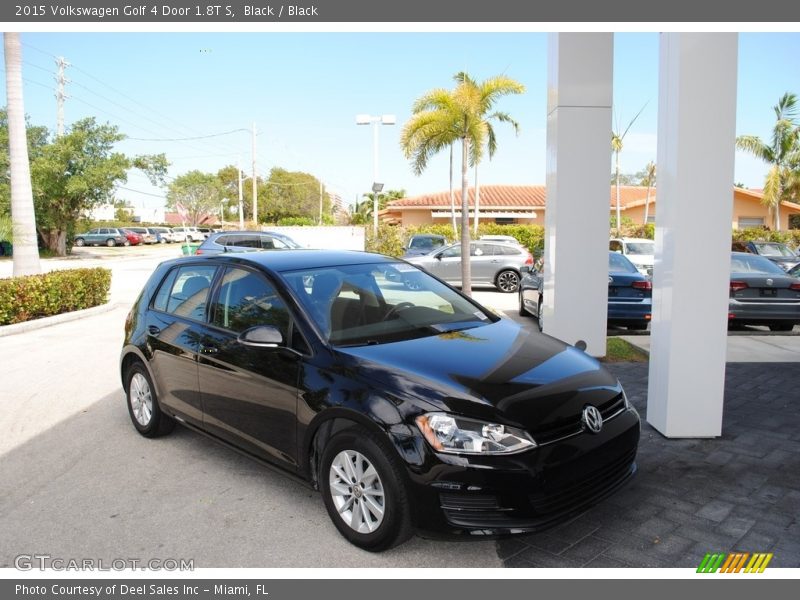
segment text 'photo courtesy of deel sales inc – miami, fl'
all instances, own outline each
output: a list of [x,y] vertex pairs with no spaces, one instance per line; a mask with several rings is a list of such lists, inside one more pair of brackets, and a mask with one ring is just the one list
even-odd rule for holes
[[280,19],[284,17],[319,17],[319,7],[312,5],[301,6],[297,5],[246,5],[242,6],[218,5],[172,6],[168,4],[147,5],[143,4],[118,7],[88,7],[65,4],[16,4],[14,13],[16,17],[47,18],[59,17],[63,18],[82,17],[98,19],[126,17],[185,17],[189,18],[216,17],[236,18],[237,16],[252,17],[260,19]]
[[[173,596],[187,597],[213,593],[213,596],[251,597],[251,589],[249,585],[218,585],[164,584],[146,584],[132,585],[115,583],[104,585],[75,585],[59,584],[35,585],[15,584],[15,597],[29,596],[33,597],[60,596],[72,598],[91,597],[98,598],[106,596],[154,597]],[[257,584],[252,596],[259,597],[268,597],[267,585]]]

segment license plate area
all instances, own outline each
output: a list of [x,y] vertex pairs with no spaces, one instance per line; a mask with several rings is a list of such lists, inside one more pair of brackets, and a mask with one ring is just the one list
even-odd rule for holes
[[760,292],[760,297],[768,298],[772,298],[777,297],[777,289],[773,288],[767,288],[765,289],[761,289]]

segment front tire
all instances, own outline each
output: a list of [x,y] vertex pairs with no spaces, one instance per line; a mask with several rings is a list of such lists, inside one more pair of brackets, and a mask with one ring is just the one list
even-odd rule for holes
[[74,245],[78,247],[83,247],[85,244],[85,242],[83,238],[79,238],[75,239]]
[[518,290],[520,278],[517,272],[509,269],[500,272],[496,277],[496,286],[502,293],[512,293]]
[[778,322],[769,324],[770,331],[779,332],[787,332],[792,331],[794,327],[794,323],[786,323]]
[[331,439],[322,453],[320,468],[320,485],[326,510],[340,534],[353,544],[367,551],[379,552],[404,542],[413,535],[411,502],[406,488],[405,477],[400,460],[384,438],[361,427],[354,427],[338,434]]
[[116,243],[114,239],[110,238],[106,241],[106,246],[109,247],[115,247],[116,245]]
[[136,362],[128,371],[126,379],[126,391],[129,414],[134,426],[141,435],[150,438],[162,436],[172,431],[175,425],[175,420],[163,413],[160,408],[152,381],[144,365]]
[[529,312],[525,309],[524,304],[523,296],[521,290],[519,294],[518,293],[519,307],[518,312],[520,316],[527,317],[531,316]]

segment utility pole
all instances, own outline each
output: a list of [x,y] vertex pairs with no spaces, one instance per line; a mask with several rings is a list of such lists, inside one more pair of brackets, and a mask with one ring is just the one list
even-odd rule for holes
[[322,225],[323,223],[323,184],[321,180],[319,182],[319,224]]
[[238,204],[239,222],[239,226],[240,230],[244,230],[244,221],[243,198],[243,184],[241,164],[241,159],[239,159],[237,163],[238,171]]
[[256,123],[253,121],[252,134],[252,181],[253,203],[253,221],[256,226],[258,225],[258,211],[257,188],[256,161]]
[[65,68],[71,65],[62,57],[58,57],[55,62],[58,68],[58,72],[56,76],[57,88],[55,96],[57,101],[57,137],[63,136],[64,131],[64,102],[68,97],[65,92],[65,86],[69,81],[65,76]]

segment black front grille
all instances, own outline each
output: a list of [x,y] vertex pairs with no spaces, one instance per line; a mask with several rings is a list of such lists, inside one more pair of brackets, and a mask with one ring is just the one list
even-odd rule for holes
[[[567,420],[563,420],[559,423],[549,427],[530,431],[535,441],[540,445],[547,444],[580,433],[583,429],[583,425],[581,419],[581,414],[577,414],[574,418]],[[622,393],[615,396],[608,401],[597,406],[604,420],[605,421],[619,413],[624,407],[624,398]]]
[[614,488],[630,474],[637,449],[633,448],[602,468],[574,480],[546,485],[544,490],[539,493],[530,494],[528,498],[532,508],[538,514],[545,514],[564,510],[581,504],[595,496],[602,495],[605,490]]
[[610,493],[623,483],[634,471],[633,464],[637,450],[633,448],[603,467],[577,478],[557,481],[558,473],[545,474],[542,491],[525,495],[507,492],[496,495],[461,493],[440,493],[440,504],[449,525],[477,530],[543,529],[581,511]]

